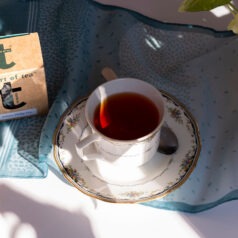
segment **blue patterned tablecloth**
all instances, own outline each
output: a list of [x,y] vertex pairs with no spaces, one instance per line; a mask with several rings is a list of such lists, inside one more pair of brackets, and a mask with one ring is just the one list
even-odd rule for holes
[[59,170],[54,162],[52,152],[52,138],[60,117],[70,104],[80,96],[85,96],[104,80],[101,75],[102,68],[106,66],[113,68],[120,77],[128,76],[142,79],[172,94],[189,109],[197,120],[200,130],[202,142],[202,151],[196,168],[187,181],[178,189],[165,197],[143,204],[154,207],[191,212],[198,212],[215,206],[223,202],[238,198],[238,164],[237,160],[238,150],[238,85],[237,81],[238,69],[238,39],[229,32],[218,32],[201,27],[173,24],[167,24],[153,20],[131,11],[114,7],[104,6],[88,0],[79,0],[65,1],[61,0],[21,1],[13,0],[0,4],[0,14],[2,7],[12,7],[11,2],[15,2],[24,9],[25,17],[20,28],[10,32],[11,28],[19,18],[0,17],[0,22],[4,21],[4,28],[0,28],[0,34],[10,33],[31,32],[37,31],[40,37],[45,65],[50,105],[50,113],[45,117],[36,117],[0,123],[0,177],[27,177],[31,178],[47,176],[48,165],[53,170]]

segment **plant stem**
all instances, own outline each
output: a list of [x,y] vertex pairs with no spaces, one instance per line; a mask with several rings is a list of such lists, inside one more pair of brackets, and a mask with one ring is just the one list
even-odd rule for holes
[[234,16],[238,13],[238,10],[235,5],[230,2],[230,3],[227,4],[227,7],[231,12]]

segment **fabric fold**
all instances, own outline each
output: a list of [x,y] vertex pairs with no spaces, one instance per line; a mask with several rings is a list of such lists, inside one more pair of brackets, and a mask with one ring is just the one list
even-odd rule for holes
[[[10,140],[11,148],[1,146],[0,154],[9,156],[2,158],[0,176],[44,177],[47,173],[47,166],[60,173],[54,161],[52,139],[60,118],[66,109],[79,97],[85,97],[97,86],[104,81],[100,71],[106,66],[111,68],[121,77],[128,76],[142,79],[167,92],[174,96],[187,107],[196,119],[200,130],[202,142],[202,150],[196,169],[182,186],[165,197],[144,204],[152,207],[190,212],[198,212],[215,206],[221,203],[238,198],[238,177],[235,171],[237,167],[237,126],[238,108],[237,103],[238,46],[237,37],[228,32],[218,32],[202,27],[190,27],[183,25],[162,23],[148,18],[134,12],[114,7],[104,6],[88,0],[74,0],[70,1],[56,0],[50,1],[42,0],[37,2],[38,10],[37,14],[38,18],[36,29],[39,33],[44,58],[48,89],[51,108],[46,118],[27,118],[17,122],[17,130],[7,131],[6,124],[14,128],[14,122],[2,123],[0,133],[5,135],[0,140],[0,145]],[[9,165],[23,168],[20,174],[16,173],[15,167],[8,171]]]

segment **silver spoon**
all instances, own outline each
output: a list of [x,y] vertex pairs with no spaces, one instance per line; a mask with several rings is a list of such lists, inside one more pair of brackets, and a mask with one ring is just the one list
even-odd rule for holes
[[160,140],[158,150],[158,152],[169,155],[174,153],[177,151],[178,147],[178,141],[177,137],[174,132],[170,129],[166,122],[165,122],[161,128]]
[[[159,143],[158,152],[168,155],[172,154],[176,152],[178,148],[178,141],[177,137],[174,132],[170,129],[166,122],[165,122],[161,128],[160,142]],[[104,69],[103,67],[101,74],[102,72],[103,77],[108,81],[117,78],[117,76],[115,72],[110,68],[109,67],[105,67]]]

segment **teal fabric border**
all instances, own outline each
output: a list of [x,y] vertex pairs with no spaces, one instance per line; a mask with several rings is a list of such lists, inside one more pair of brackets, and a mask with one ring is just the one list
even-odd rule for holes
[[191,24],[170,23],[168,23],[161,21],[153,19],[140,13],[136,12],[132,10],[126,9],[122,7],[120,7],[109,5],[104,5],[100,3],[91,0],[87,0],[85,1],[92,2],[96,6],[101,9],[110,11],[111,10],[120,9],[129,13],[137,19],[142,22],[149,25],[160,29],[177,31],[184,30],[197,32],[209,34],[213,35],[215,37],[225,37],[234,36],[235,34],[231,31],[227,30],[221,31],[216,30],[212,28],[197,25]]
[[144,203],[141,203],[142,205],[149,206],[151,207],[164,209],[174,211],[179,211],[189,213],[197,213],[202,212],[206,210],[211,209],[222,204],[233,200],[237,200],[238,198],[238,190],[235,190],[227,194],[220,199],[214,202],[205,204],[196,205],[192,205],[184,203],[178,202],[171,202],[153,201],[148,202]]

